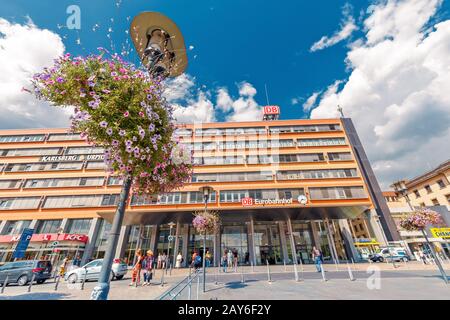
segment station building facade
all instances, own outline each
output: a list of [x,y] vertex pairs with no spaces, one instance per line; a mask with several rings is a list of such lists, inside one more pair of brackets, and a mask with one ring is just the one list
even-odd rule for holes
[[[238,250],[240,263],[255,264],[279,264],[297,262],[311,263],[311,253],[313,246],[321,248],[327,260],[358,259],[357,238],[368,237],[381,244],[398,240],[398,233],[358,136],[350,118],[313,120],[286,120],[178,125],[177,133],[181,139],[193,152],[194,173],[191,181],[181,189],[170,193],[143,197],[131,195],[127,207],[116,256],[132,263],[137,248],[152,250],[157,254],[169,251],[172,260],[180,252],[187,264],[193,251],[202,252],[203,239],[192,226],[192,212],[203,209],[203,198],[198,189],[207,185],[214,189],[207,208],[219,211],[221,222],[220,232],[207,236],[206,246],[213,256],[213,263],[217,264],[224,249]],[[105,172],[102,148],[88,146],[78,134],[70,133],[66,129],[0,130],[0,262],[10,261],[21,232],[26,228],[35,229],[27,253],[27,258],[42,257],[57,259],[79,255],[83,261],[103,257],[108,241],[108,236],[123,180]],[[355,225],[365,225],[365,232],[357,232]]]

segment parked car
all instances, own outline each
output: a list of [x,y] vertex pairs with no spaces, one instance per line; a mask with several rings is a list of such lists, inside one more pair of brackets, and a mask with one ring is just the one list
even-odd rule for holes
[[373,262],[380,262],[389,261],[393,260],[397,262],[403,261],[405,262],[410,261],[410,258],[406,252],[403,248],[383,248],[377,253],[369,255],[369,259]]
[[[100,275],[101,268],[103,263],[103,259],[98,259],[92,261],[81,267],[72,270],[67,272],[64,277],[67,282],[71,283],[82,282],[84,278],[86,281],[93,280],[98,280]],[[128,265],[121,261],[116,259],[113,263],[112,267],[111,276],[111,280],[118,279],[116,280],[121,280],[128,271]]]
[[8,277],[7,284],[16,283],[21,286],[25,286],[27,284],[32,280],[34,274],[34,279],[36,283],[41,284],[51,277],[52,269],[52,265],[50,261],[42,260],[29,260],[27,261],[19,261],[7,263],[0,267],[0,285],[4,284],[7,277]]

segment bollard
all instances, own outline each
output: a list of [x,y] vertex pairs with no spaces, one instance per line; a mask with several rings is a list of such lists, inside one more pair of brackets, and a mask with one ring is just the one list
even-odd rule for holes
[[340,271],[338,270],[338,266],[336,261],[337,260],[333,259],[335,266],[336,272]]
[[37,274],[33,273],[32,278],[28,287],[28,288],[27,292],[31,292],[31,288],[35,279],[36,275]]
[[87,272],[85,272],[83,278],[81,285],[81,290],[84,290],[84,288],[86,280],[86,276]]
[[297,265],[298,264],[294,263],[294,273],[295,281],[298,282],[299,280],[298,274]]
[[302,282],[304,278],[304,271],[303,266],[302,259],[300,259],[301,274],[301,278]]
[[218,285],[218,278],[220,271],[220,265],[217,269],[215,277],[215,285]]
[[241,266],[241,283],[245,283],[244,274],[243,266]]
[[201,276],[197,275],[197,294],[196,292],[197,296],[197,300],[199,300],[199,293],[200,281],[200,277]]
[[347,267],[349,275],[350,281],[354,281],[356,280],[353,275],[352,270],[351,271],[350,266],[348,262],[347,263]]
[[252,261],[251,263],[251,268],[253,274],[254,272],[254,266]]
[[58,275],[56,279],[54,280],[56,280],[55,283],[54,291],[57,291],[58,290],[58,286],[60,281],[60,277],[62,277]]
[[161,282],[160,286],[163,287],[164,287],[164,272],[165,274],[164,270],[161,275]]
[[[353,269],[353,271],[357,272],[355,271],[357,271],[356,268],[355,263],[353,258],[351,258]],[[370,258],[369,261],[371,261]]]
[[268,283],[272,283],[270,271],[270,269],[269,264],[267,259],[266,261],[267,269]]
[[284,267],[284,272],[287,272],[287,268],[285,259],[283,259]]
[[191,278],[192,272],[192,268],[193,267],[189,266],[189,280]]
[[9,278],[9,275],[7,275],[1,289],[1,290],[0,294],[1,292],[3,295],[6,286],[7,286]]
[[329,281],[328,280],[325,275],[325,271],[323,265],[323,264],[320,265],[321,269],[321,272],[323,280],[323,281],[327,282],[325,281]]

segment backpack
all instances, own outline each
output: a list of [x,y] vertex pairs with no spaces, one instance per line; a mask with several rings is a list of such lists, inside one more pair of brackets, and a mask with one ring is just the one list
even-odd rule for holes
[[195,264],[200,264],[202,260],[200,255],[197,255],[195,258]]

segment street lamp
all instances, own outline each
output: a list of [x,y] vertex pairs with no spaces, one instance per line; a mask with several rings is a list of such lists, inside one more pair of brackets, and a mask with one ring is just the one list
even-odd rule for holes
[[[152,12],[143,12],[133,19],[130,29],[130,34],[137,52],[142,62],[148,69],[150,76],[163,78],[179,76],[184,72],[187,66],[187,59],[186,50],[183,37],[179,29],[174,22],[160,13]],[[132,181],[130,176],[123,183],[119,204],[116,211],[110,232],[110,237],[103,261],[104,261],[99,277],[98,284],[94,289],[91,295],[91,300],[106,300],[110,289],[110,284],[112,264],[116,250],[125,212],[126,203],[129,197]]]
[[174,22],[162,14],[155,12],[143,12],[134,18],[129,32],[137,52],[144,66],[146,66],[152,76],[173,77],[181,75],[187,67],[187,57],[184,39],[179,29]]
[[407,203],[411,210],[412,211],[414,211],[415,210],[410,201],[408,194],[407,195],[408,188],[407,188],[405,180],[400,180],[395,182],[390,186],[393,187],[395,191],[403,197],[404,197]]
[[[167,275],[167,267],[168,261],[171,265],[170,252],[170,250],[172,238],[172,232],[173,228],[176,224],[173,222],[169,222],[171,223],[168,223],[170,230],[169,229],[168,246],[168,251],[166,265],[165,264],[166,273]],[[171,267],[170,268],[171,270]]]
[[[204,200],[204,205],[205,215],[207,212],[207,206],[210,196],[214,191],[213,187],[208,186],[204,186],[199,189],[200,193],[202,193]],[[203,274],[203,292],[206,292],[206,265],[205,261],[206,255],[206,230],[205,230],[203,242],[203,256],[202,260]]]

